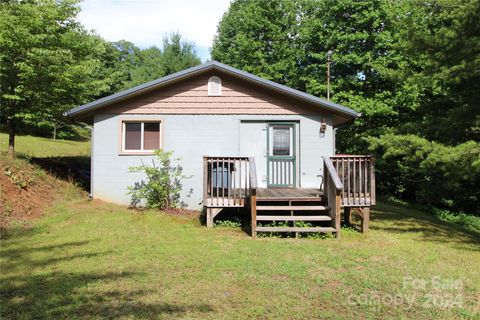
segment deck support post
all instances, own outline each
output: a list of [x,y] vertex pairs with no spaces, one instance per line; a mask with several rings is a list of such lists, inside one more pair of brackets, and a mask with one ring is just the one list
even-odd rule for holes
[[207,228],[213,228],[213,223],[212,212],[212,208],[207,208],[206,211],[206,220]]
[[250,168],[249,172],[250,186],[249,185],[250,193],[250,199],[251,221],[251,230],[252,238],[256,240],[257,232],[257,176],[255,162],[255,157],[249,157],[249,164]]
[[369,228],[370,212],[370,207],[364,207],[363,210],[363,216],[361,222],[361,232],[364,233],[368,232]]
[[349,207],[344,207],[344,221],[345,225],[350,226],[351,224],[351,208]]
[[370,212],[370,207],[355,207],[357,208],[353,208],[354,212],[358,214],[360,216],[361,220],[361,232],[364,233],[368,232],[369,228]]
[[217,215],[221,212],[223,208],[215,208],[207,207],[206,216],[207,229],[208,228],[213,228],[214,223],[214,219],[216,215]]
[[330,208],[330,216],[332,219],[332,225],[335,229],[335,234],[337,239],[341,238],[340,237],[341,225],[341,213],[342,197],[343,185],[333,164],[329,157],[323,157],[323,161],[324,189],[327,196],[327,201]]
[[336,238],[338,239],[340,238],[341,222],[341,196],[339,191],[338,190],[335,194],[335,200],[334,198],[335,204],[335,213],[334,211],[335,216],[335,220]]
[[251,192],[250,200],[251,220],[251,230],[252,238],[255,239],[256,239],[257,231],[256,232],[257,222],[257,214],[256,210],[257,200],[256,189],[252,189]]

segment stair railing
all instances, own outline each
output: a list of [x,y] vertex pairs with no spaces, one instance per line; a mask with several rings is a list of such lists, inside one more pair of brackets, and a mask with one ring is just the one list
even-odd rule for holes
[[337,172],[335,169],[331,160],[329,157],[323,157],[323,161],[324,165],[323,172],[324,192],[327,197],[327,204],[329,208],[330,216],[332,219],[334,228],[336,229],[336,237],[339,238],[340,237],[341,205],[341,194],[343,189],[343,185]]

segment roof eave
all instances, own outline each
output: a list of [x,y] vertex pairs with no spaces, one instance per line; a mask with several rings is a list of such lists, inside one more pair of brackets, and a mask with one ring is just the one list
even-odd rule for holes
[[97,100],[72,109],[64,113],[64,115],[73,118],[77,118],[87,117],[89,113],[107,105],[112,104],[117,102],[156,88],[175,82],[202,72],[209,69],[216,69],[251,82],[264,86],[276,91],[287,94],[301,100],[321,106],[331,112],[350,118],[355,118],[361,115],[355,111],[338,104],[333,103],[329,101],[271,81],[221,63],[213,61],[201,65],[190,68],[184,70],[146,83]]
[[276,91],[290,94],[290,95],[305,101],[320,105],[331,111],[347,115],[353,117],[357,117],[361,114],[351,109],[343,106],[318,97],[312,95],[277,83],[270,80],[264,79],[254,75],[227,65],[222,64],[218,62],[214,61],[216,67],[220,67],[222,70],[235,76],[242,76],[243,79],[260,84],[260,85],[267,86]]
[[99,99],[72,109],[64,113],[65,116],[74,118],[84,113],[94,111],[102,107],[131,97],[161,86],[164,85],[169,84],[174,81],[178,81],[186,77],[194,75],[201,72],[205,69],[209,68],[209,64],[203,64],[160,78],[131,88]]

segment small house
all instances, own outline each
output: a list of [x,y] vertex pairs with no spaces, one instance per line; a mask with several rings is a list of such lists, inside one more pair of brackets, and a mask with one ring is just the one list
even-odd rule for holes
[[[178,157],[185,174],[192,177],[183,181],[182,201],[191,209],[206,208],[207,226],[212,226],[214,217],[224,208],[231,207],[246,208],[252,215],[252,235],[264,231],[307,232],[331,232],[340,235],[340,208],[344,207],[348,217],[351,208],[355,208],[368,224],[369,207],[375,203],[374,160],[368,156],[335,156],[335,128],[347,125],[360,115],[346,107],[259,77],[218,62],[212,61],[164,77],[77,107],[67,112],[67,117],[93,124],[91,159],[91,198],[122,204],[131,204],[127,188],[145,179],[140,173],[129,172],[129,167],[151,163],[155,149],[171,150]],[[289,227],[268,227],[270,221],[285,221]]]

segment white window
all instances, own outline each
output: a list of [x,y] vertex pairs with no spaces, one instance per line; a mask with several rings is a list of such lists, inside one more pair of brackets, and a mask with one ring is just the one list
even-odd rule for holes
[[151,152],[161,147],[161,123],[157,121],[124,121],[122,124],[122,151],[127,152]]
[[213,76],[209,78],[208,83],[208,95],[211,96],[221,96],[222,92],[221,78],[220,80],[220,78],[216,76]]
[[270,133],[269,131],[270,139],[269,143],[270,147],[269,154],[275,156],[293,156],[293,126],[289,125],[275,125],[270,127]]

